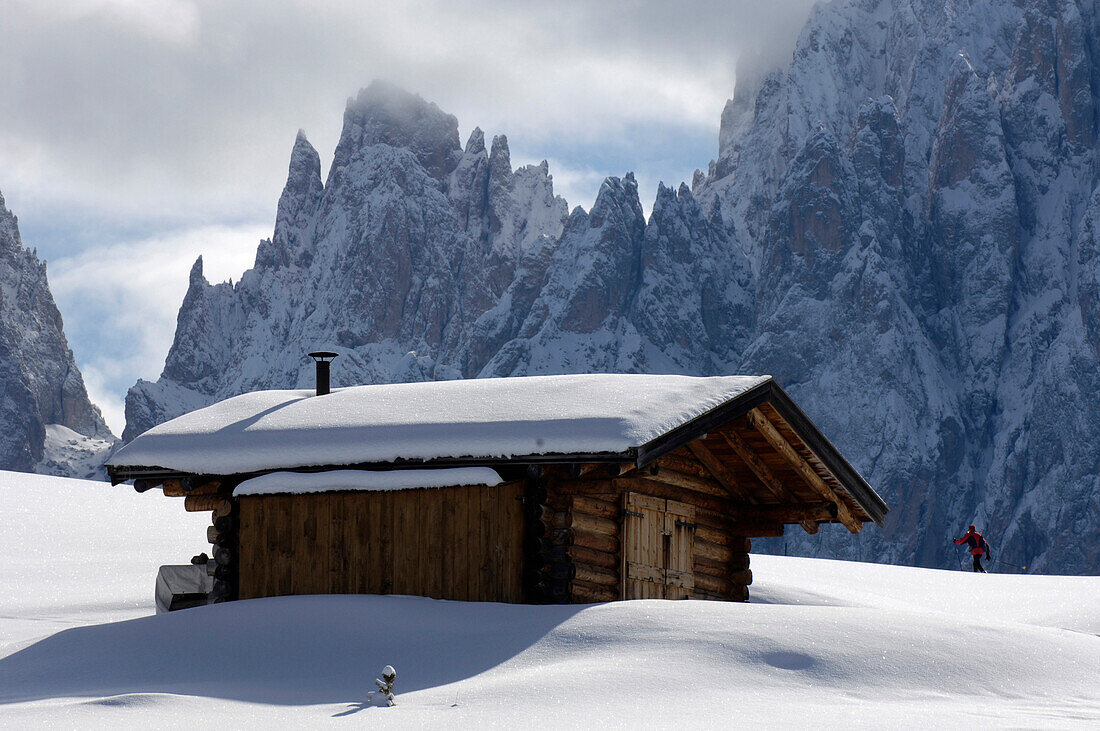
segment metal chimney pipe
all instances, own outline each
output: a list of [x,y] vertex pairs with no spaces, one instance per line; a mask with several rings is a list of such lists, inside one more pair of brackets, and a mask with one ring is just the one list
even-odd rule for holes
[[338,356],[338,353],[326,351],[318,351],[307,354],[315,360],[316,368],[316,396],[326,395],[330,393],[330,364],[331,360]]

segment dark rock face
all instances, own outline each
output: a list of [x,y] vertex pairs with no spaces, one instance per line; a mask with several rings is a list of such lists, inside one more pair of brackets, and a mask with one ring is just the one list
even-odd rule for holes
[[678,190],[662,185],[646,221],[632,175],[607,179],[590,211],[567,212],[544,164],[513,170],[503,135],[487,143],[478,128],[461,149],[454,118],[415,96],[376,83],[350,102],[329,179],[321,185],[319,157],[301,134],[295,144],[273,237],[260,245],[255,266],[235,285],[209,285],[196,266],[165,372],[157,383],[138,382],[127,397],[128,437],[181,412],[250,389],[309,385],[312,371],[304,353],[316,348],[340,351],[334,383],[596,371],[773,374],[893,507],[885,528],[853,538],[828,529],[812,538],[791,530],[787,550],[932,566],[955,565],[950,537],[970,522],[981,524],[999,556],[1046,572],[1100,571],[1100,456],[1100,212],[1096,183],[1099,14],[1094,3],[1081,1],[844,0],[815,8],[786,68],[744,75],[722,114],[718,159]]
[[717,203],[733,240],[759,264],[757,337],[746,351],[740,370],[773,372],[893,506],[886,531],[861,537],[856,551],[830,538],[789,537],[789,550],[876,558],[933,566],[951,566],[950,535],[969,522],[981,523],[1013,562],[1056,573],[1097,571],[1096,531],[1084,526],[1100,508],[1095,458],[1084,453],[1095,438],[1096,318],[1091,315],[1096,138],[1095,5],[1071,0],[1037,0],[1015,3],[853,0],[817,7],[804,29],[790,64],[726,106],[719,159],[695,189],[703,203]]
[[86,437],[109,443],[114,440],[98,409],[89,401],[83,380],[63,333],[63,323],[48,287],[45,263],[22,246],[16,217],[9,211],[0,194],[0,398],[0,469],[31,472],[43,459],[48,425],[60,425]]

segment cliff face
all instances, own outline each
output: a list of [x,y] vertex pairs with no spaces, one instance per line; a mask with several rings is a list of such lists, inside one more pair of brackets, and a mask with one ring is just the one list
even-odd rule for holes
[[[1009,3],[862,0],[819,6],[805,25],[789,68],[743,83],[724,112],[720,155],[695,188],[701,201],[719,206],[728,237],[748,253],[757,270],[758,334],[739,369],[773,372],[894,507],[886,531],[863,539],[862,555],[922,565],[952,565],[951,533],[968,522],[981,523],[998,542],[998,554],[1045,571],[1095,572],[1100,566],[1098,457],[1086,454],[1097,437],[1097,352],[1090,283],[1097,280],[1094,231],[1096,172],[1096,4],[1061,0]],[[795,550],[832,552],[829,542],[794,538]]]
[[306,351],[337,349],[336,384],[583,371],[774,374],[892,506],[888,524],[853,541],[826,530],[814,538],[790,532],[788,550],[938,566],[955,564],[949,537],[971,521],[983,525],[999,556],[1046,571],[1100,571],[1100,460],[1092,446],[1100,442],[1100,191],[1096,191],[1098,13],[1093,2],[1023,0],[1014,4],[957,0],[850,0],[817,7],[802,32],[788,68],[740,81],[722,116],[718,158],[687,187],[661,187],[647,222],[632,175],[607,179],[590,211],[567,212],[544,165],[512,170],[503,136],[487,149],[480,129],[460,148],[455,119],[419,98],[377,83],[350,102],[328,180],[321,185],[319,156],[301,134],[295,144],[273,238],[260,244],[255,265],[236,285],[209,285],[197,262],[164,373],[158,383],[138,382],[127,399],[127,438],[178,413],[249,389],[308,385],[312,378]]
[[[22,245],[17,221],[0,195],[0,469],[68,474],[65,444],[69,442],[83,450],[94,447],[97,452],[110,448],[114,441],[98,409],[89,400],[82,377],[64,336],[62,320],[49,289],[45,264]],[[88,469],[81,469],[71,476],[88,476]],[[98,464],[88,467],[94,472]]]

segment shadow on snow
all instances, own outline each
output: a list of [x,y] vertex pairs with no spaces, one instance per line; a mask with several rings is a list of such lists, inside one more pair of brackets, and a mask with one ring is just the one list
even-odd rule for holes
[[233,602],[138,619],[64,630],[0,660],[0,704],[64,697],[93,697],[143,693],[167,693],[286,705],[362,702],[375,687],[374,679],[387,663],[398,669],[397,694],[446,685],[481,673],[514,657],[585,607],[581,606],[538,606],[452,602],[401,596],[335,595],[284,597]]

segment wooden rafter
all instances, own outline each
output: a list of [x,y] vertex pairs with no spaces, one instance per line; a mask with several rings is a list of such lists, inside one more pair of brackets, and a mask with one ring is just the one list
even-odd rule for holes
[[575,474],[570,474],[570,477],[577,477],[596,474],[601,471],[610,477],[617,477],[627,473],[635,468],[634,463],[589,463],[582,465],[578,465],[578,469]]
[[668,469],[659,469],[655,474],[643,475],[644,479],[686,489],[692,490],[721,498],[729,498],[730,494],[716,481]]
[[780,433],[763,412],[754,408],[749,414],[750,423],[804,480],[811,489],[821,497],[836,503],[838,510],[837,519],[853,533],[859,533],[862,529],[862,523],[852,515],[847,506],[834,491],[829,488],[821,477]]
[[[767,465],[735,431],[722,434],[728,444],[749,467],[762,483],[779,499],[787,499],[787,493],[782,484]],[[819,523],[813,519],[801,519],[797,521],[808,534],[815,535],[819,530]]]
[[687,443],[687,447],[721,486],[732,496],[740,500],[751,503],[757,502],[751,495],[738,484],[736,478],[729,470],[703,443],[701,438]]
[[781,501],[790,501],[791,499],[781,482],[774,474],[765,462],[752,449],[738,433],[730,431],[723,431],[721,435],[728,445],[766,487],[773,496]]
[[663,455],[656,460],[656,464],[661,468],[667,468],[682,472],[699,476],[705,476],[709,477],[710,473],[694,458],[673,452],[668,454]]

